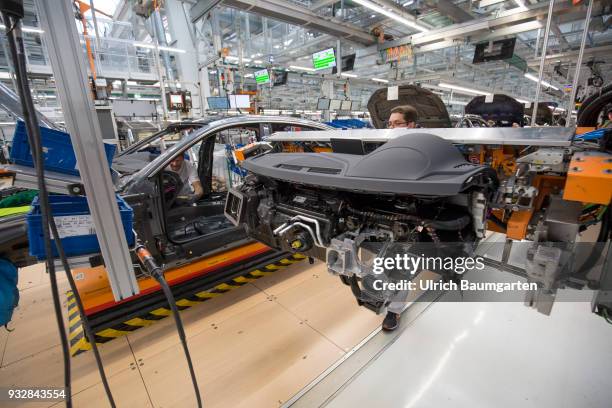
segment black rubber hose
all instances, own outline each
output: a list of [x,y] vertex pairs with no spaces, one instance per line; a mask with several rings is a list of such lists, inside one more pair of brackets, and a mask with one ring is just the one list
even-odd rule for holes
[[160,285],[171,310],[188,365],[193,386],[197,402],[199,408],[202,408],[202,401],[192,361],[189,350],[183,325],[179,313],[174,296],[164,277],[162,268],[157,265],[157,263],[153,257],[142,243],[137,243],[135,252],[148,274],[154,277]]
[[47,270],[50,276],[50,282],[52,294],[52,299],[56,317],[56,321],[60,336],[64,368],[64,384],[66,391],[66,408],[72,408],[70,358],[68,341],[64,324],[55,268],[53,260],[49,223],[52,219],[44,177],[44,168],[40,132],[28,83],[24,49],[19,19],[14,19],[3,11],[2,16],[5,27],[11,55],[15,69],[17,89],[22,107],[24,121],[27,128],[27,133],[37,176],[42,223],[43,236]]

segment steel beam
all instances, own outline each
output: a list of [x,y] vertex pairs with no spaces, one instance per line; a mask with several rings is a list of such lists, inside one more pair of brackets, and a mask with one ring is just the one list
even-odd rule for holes
[[376,43],[376,39],[371,34],[365,30],[352,24],[321,16],[303,7],[281,0],[201,0],[193,5],[190,12],[192,22],[199,20],[214,7],[221,5],[245,11],[315,31],[356,43],[364,45],[370,45]]
[[75,24],[72,0],[59,0],[51,2],[44,0],[36,0],[46,41],[65,121],[79,165],[80,172],[87,196],[88,203],[115,300],[121,300],[139,293],[139,289],[135,275],[115,196],[115,192],[103,147],[102,136],[90,92],[85,58]]

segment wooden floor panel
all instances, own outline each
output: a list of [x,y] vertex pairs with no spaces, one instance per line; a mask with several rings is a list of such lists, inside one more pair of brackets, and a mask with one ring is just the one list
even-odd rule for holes
[[[209,407],[278,407],[311,381],[378,327],[381,317],[357,306],[349,288],[327,273],[324,264],[304,261],[262,278],[233,291],[181,312],[205,405]],[[169,318],[100,346],[112,390],[119,407],[190,407],[195,402],[185,358],[172,319]],[[10,385],[60,386],[63,378],[61,356],[46,273],[37,281],[37,270],[29,270],[22,281],[22,303],[12,324],[16,331],[0,337],[0,349],[6,343],[0,375],[0,387]],[[74,407],[108,407],[91,351],[73,358]],[[52,403],[41,403],[28,406],[47,407]],[[65,279],[60,285],[66,290]]]

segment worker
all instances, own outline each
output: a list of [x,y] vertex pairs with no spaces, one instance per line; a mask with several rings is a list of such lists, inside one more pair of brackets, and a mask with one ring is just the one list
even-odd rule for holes
[[[401,128],[417,128],[418,113],[414,107],[407,105],[401,105],[392,109],[387,124],[388,129]],[[407,302],[399,300],[391,302],[387,309],[387,313],[382,323],[382,329],[388,331],[394,330],[399,326],[400,316]],[[407,298],[408,293],[406,293]]]
[[398,106],[392,109],[388,121],[387,126],[389,129],[400,128],[416,128],[417,126],[418,114],[415,108],[411,106],[407,105],[401,105],[403,106]]
[[607,119],[604,119],[603,123],[599,127],[599,129],[605,129],[612,128],[612,105],[609,105],[606,110],[606,113]]
[[177,203],[194,203],[203,196],[203,190],[201,182],[198,176],[196,167],[191,163],[185,160],[184,154],[180,154],[171,161],[169,168],[172,171],[178,174],[183,184],[177,198]]

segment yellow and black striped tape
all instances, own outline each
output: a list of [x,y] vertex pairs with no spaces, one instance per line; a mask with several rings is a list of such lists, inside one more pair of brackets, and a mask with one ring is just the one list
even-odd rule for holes
[[[202,291],[176,301],[177,309],[183,310],[201,303],[230,291],[262,277],[269,275],[285,267],[307,258],[300,254],[294,254],[288,257],[231,279],[206,290]],[[139,329],[151,325],[157,321],[171,315],[171,309],[163,307],[146,312],[141,315],[96,332],[95,337],[97,343],[101,344]],[[92,348],[86,338],[74,295],[71,291],[67,291],[67,299],[70,352],[73,357]]]

